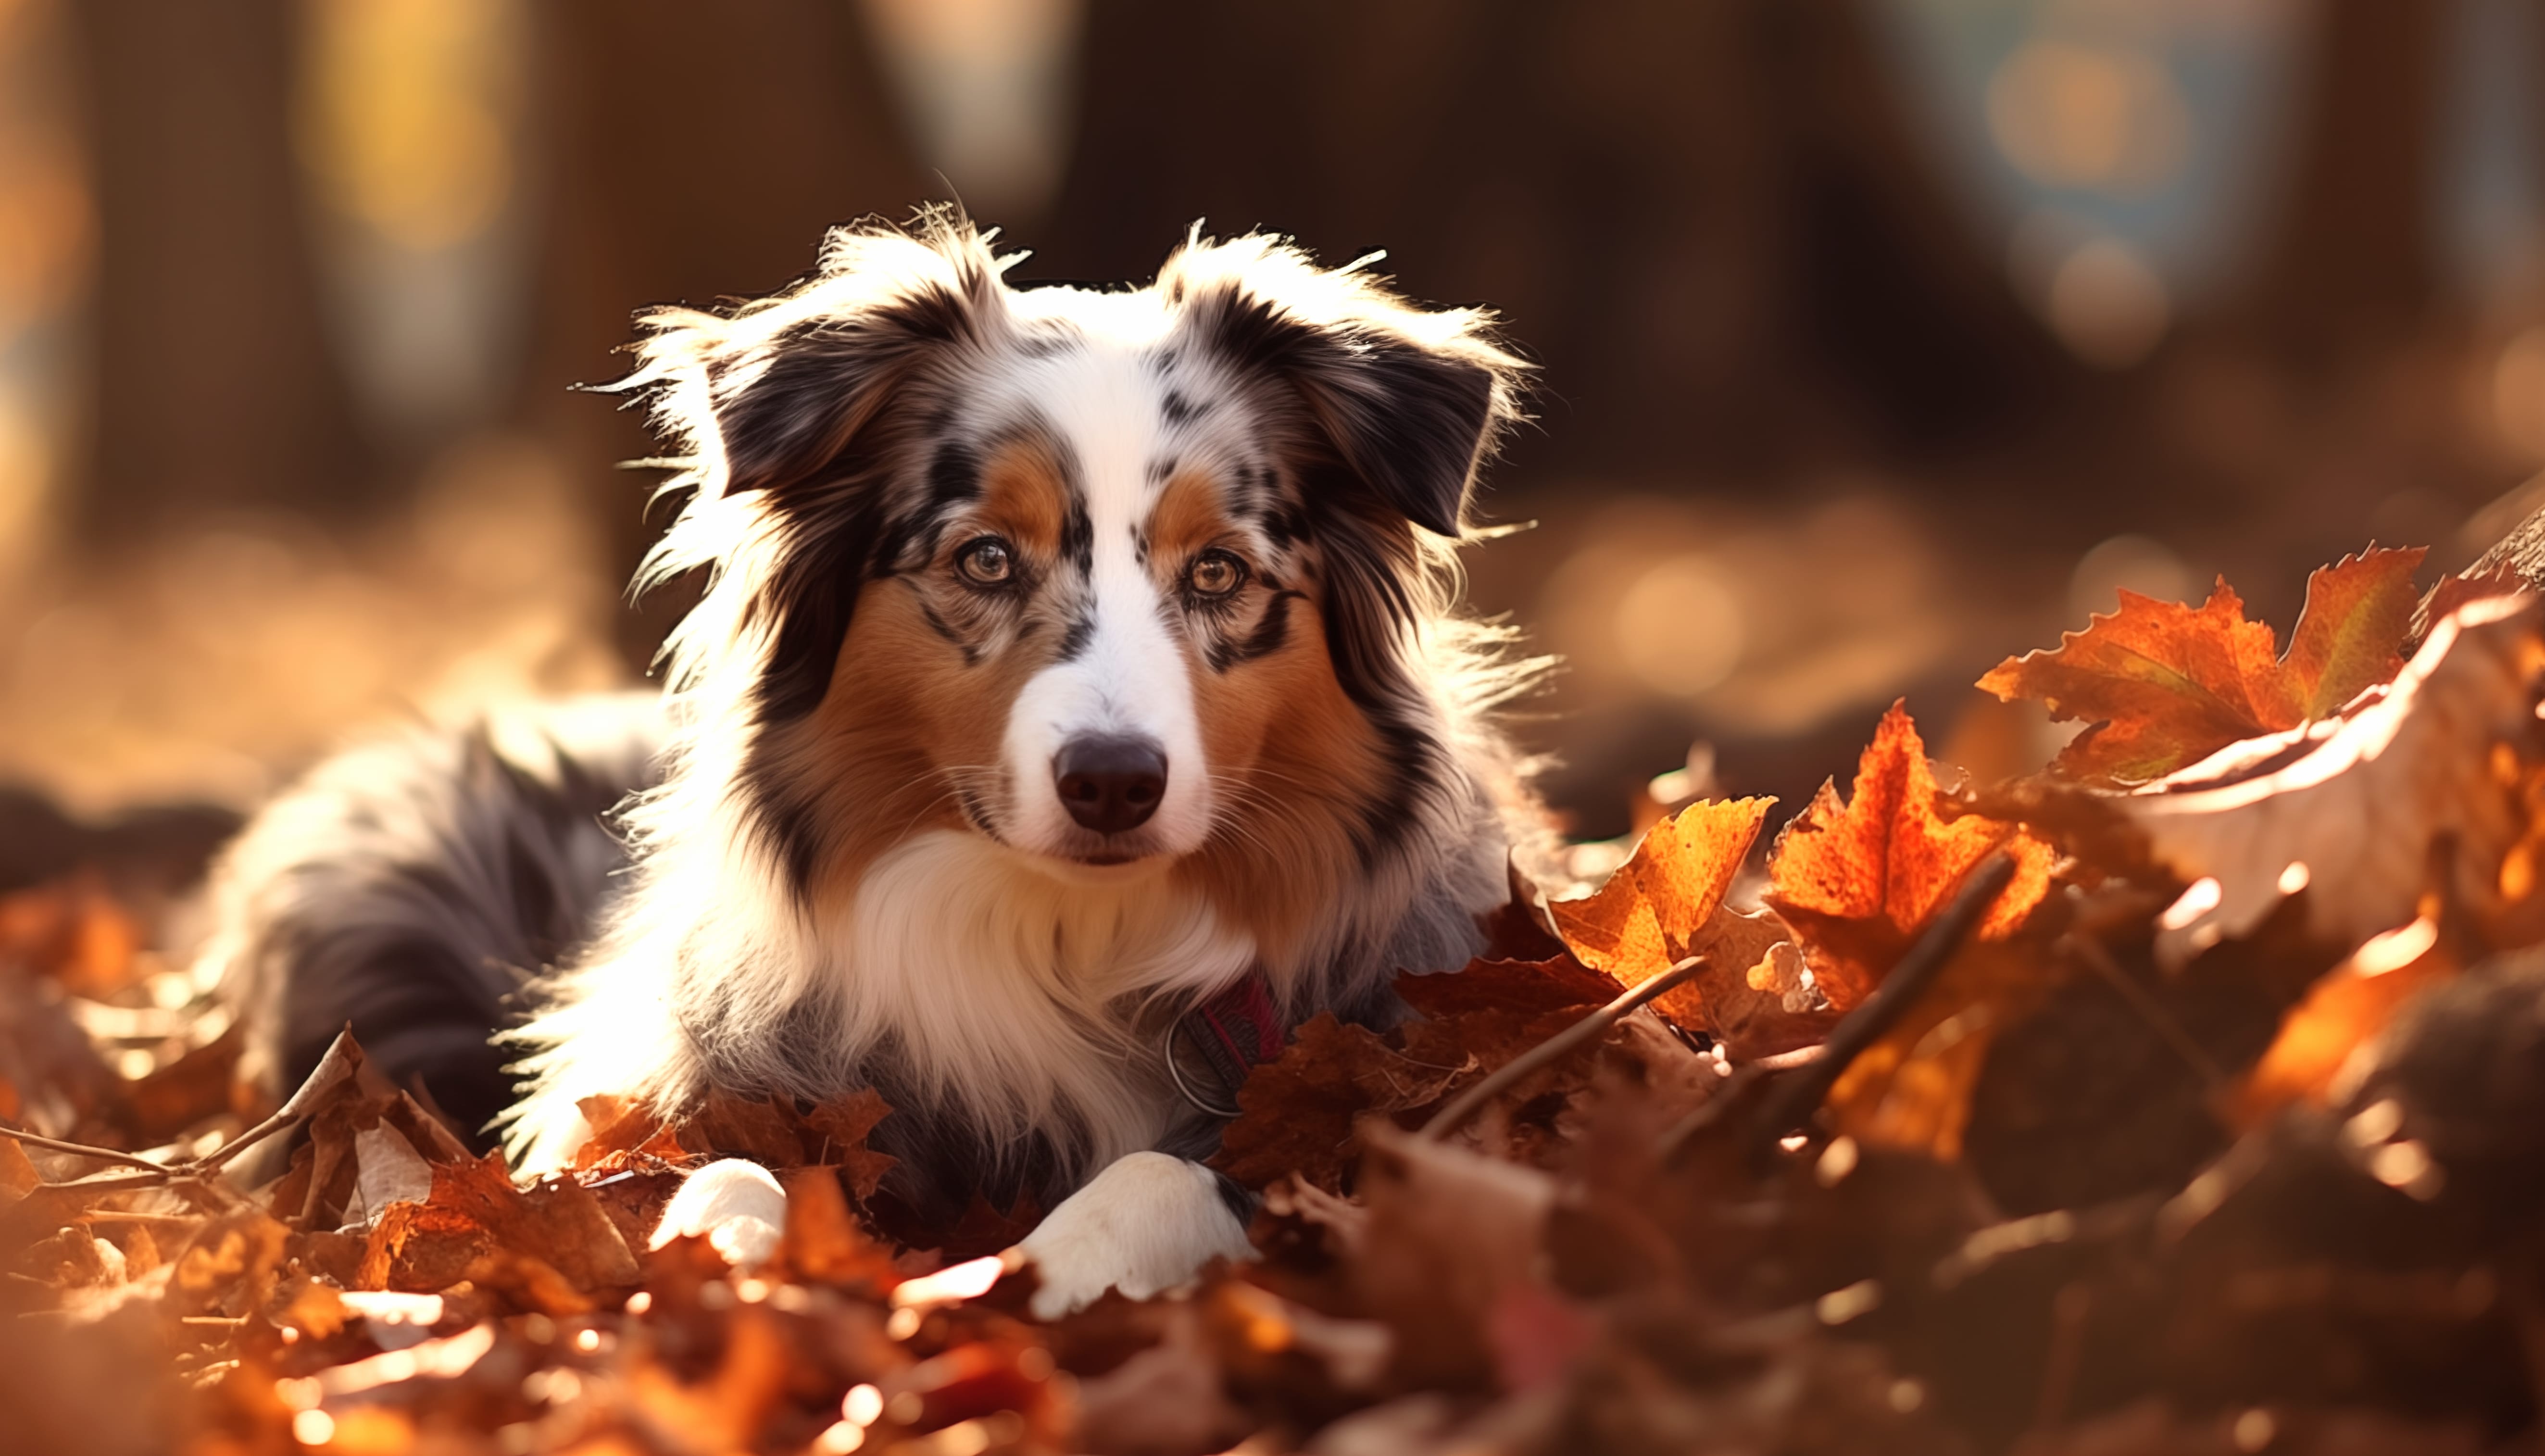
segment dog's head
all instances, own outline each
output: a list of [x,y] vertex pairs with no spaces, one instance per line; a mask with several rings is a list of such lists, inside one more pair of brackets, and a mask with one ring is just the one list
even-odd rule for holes
[[785,294],[721,315],[672,310],[654,316],[636,381],[656,387],[657,415],[695,450],[695,497],[657,555],[657,571],[708,565],[716,585],[675,640],[675,677],[698,685],[722,672],[732,778],[755,831],[807,895],[852,878],[893,842],[927,826],[968,830],[1064,878],[1110,880],[1183,863],[1233,877],[1261,856],[1377,857],[1404,835],[1451,769],[1420,645],[1440,548],[1459,533],[1474,473],[1512,410],[1518,363],[1493,345],[1477,312],[1415,310],[1359,271],[1324,271],[1276,240],[1189,241],[1147,289],[1010,288],[987,243],[964,224],[936,220],[913,233],[865,227],[834,235],[818,274]]

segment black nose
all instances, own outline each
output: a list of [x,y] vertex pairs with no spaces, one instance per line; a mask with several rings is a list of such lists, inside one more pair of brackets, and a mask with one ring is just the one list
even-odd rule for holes
[[1162,751],[1146,739],[1126,737],[1081,737],[1066,743],[1055,760],[1056,791],[1069,814],[1080,826],[1104,834],[1123,833],[1140,826],[1152,817],[1161,801],[1167,781],[1167,763]]

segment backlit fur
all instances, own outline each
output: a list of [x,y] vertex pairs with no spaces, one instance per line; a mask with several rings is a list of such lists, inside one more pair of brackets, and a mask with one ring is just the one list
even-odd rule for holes
[[[1449,617],[1450,559],[1475,470],[1512,415],[1516,364],[1476,311],[1418,311],[1361,270],[1325,271],[1272,238],[1187,242],[1146,289],[1011,288],[987,241],[960,220],[932,216],[913,232],[867,226],[834,234],[816,275],[784,294],[725,313],[656,312],[628,380],[687,458],[685,507],[647,565],[647,581],[704,569],[707,591],[667,646],[671,733],[663,781],[626,811],[635,863],[593,947],[547,986],[545,1009],[519,1036],[535,1083],[508,1134],[527,1164],[555,1165],[585,1134],[578,1098],[635,1093],[670,1111],[710,1089],[818,1098],[874,1085],[900,1109],[878,1137],[911,1164],[905,1195],[923,1201],[987,1173],[1031,1169],[1046,1199],[1125,1153],[1206,1144],[1210,1126],[1165,1081],[1160,1035],[1190,1005],[1260,967],[1287,1014],[1383,1015],[1394,971],[1454,969],[1476,948],[1475,913],[1500,901],[1519,791],[1511,759],[1482,716],[1519,681],[1488,630]],[[1154,817],[1128,834],[1099,835],[1073,822],[1053,787],[1055,755],[1084,734],[1134,735],[1164,750],[1167,783]],[[987,588],[964,577],[965,547],[993,534],[1012,546],[1013,579]],[[1244,562],[1244,586],[1213,600],[1188,579],[1205,550]]]

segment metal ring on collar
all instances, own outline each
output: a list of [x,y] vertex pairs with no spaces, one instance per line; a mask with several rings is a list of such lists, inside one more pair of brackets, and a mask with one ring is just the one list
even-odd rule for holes
[[1176,1054],[1176,1038],[1183,1029],[1183,1022],[1180,1018],[1169,1026],[1164,1043],[1164,1060],[1171,1079],[1178,1092],[1192,1106],[1208,1115],[1224,1119],[1233,1119],[1241,1115],[1241,1109],[1234,1106],[1219,1106],[1203,1099],[1189,1086]]

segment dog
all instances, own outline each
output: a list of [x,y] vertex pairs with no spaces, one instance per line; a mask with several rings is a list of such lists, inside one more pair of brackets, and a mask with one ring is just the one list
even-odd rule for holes
[[[466,1128],[497,1127],[518,1173],[559,1169],[590,1135],[582,1100],[614,1095],[674,1117],[710,1091],[815,1100],[872,1087],[893,1106],[873,1144],[900,1160],[884,1192],[942,1218],[979,1191],[1053,1208],[1021,1248],[1039,1269],[1038,1313],[1174,1286],[1214,1256],[1246,1257],[1249,1194],[1205,1168],[1247,1069],[1317,1011],[1375,1026],[1402,1014],[1394,974],[1457,970],[1481,947],[1478,916],[1506,901],[1512,852],[1544,834],[1524,768],[1494,716],[1531,675],[1501,629],[1454,615],[1455,561],[1478,473],[1514,420],[1524,371],[1483,310],[1415,307],[1362,265],[1328,270],[1276,237],[1187,238],[1148,287],[1011,286],[992,237],[942,211],[834,231],[813,274],[776,295],[719,311],[651,311],[621,390],[647,402],[682,470],[665,489],[687,499],[639,573],[638,588],[697,573],[704,593],[667,640],[664,693],[512,709],[454,730],[413,729],[322,766],[254,821],[217,872],[207,958],[238,1001],[258,1076],[285,1091],[348,1022],[379,1066]],[[756,1165],[719,1161],[690,1176],[661,1234],[700,1233],[740,1263],[766,1257],[783,1222],[783,1195]]]

